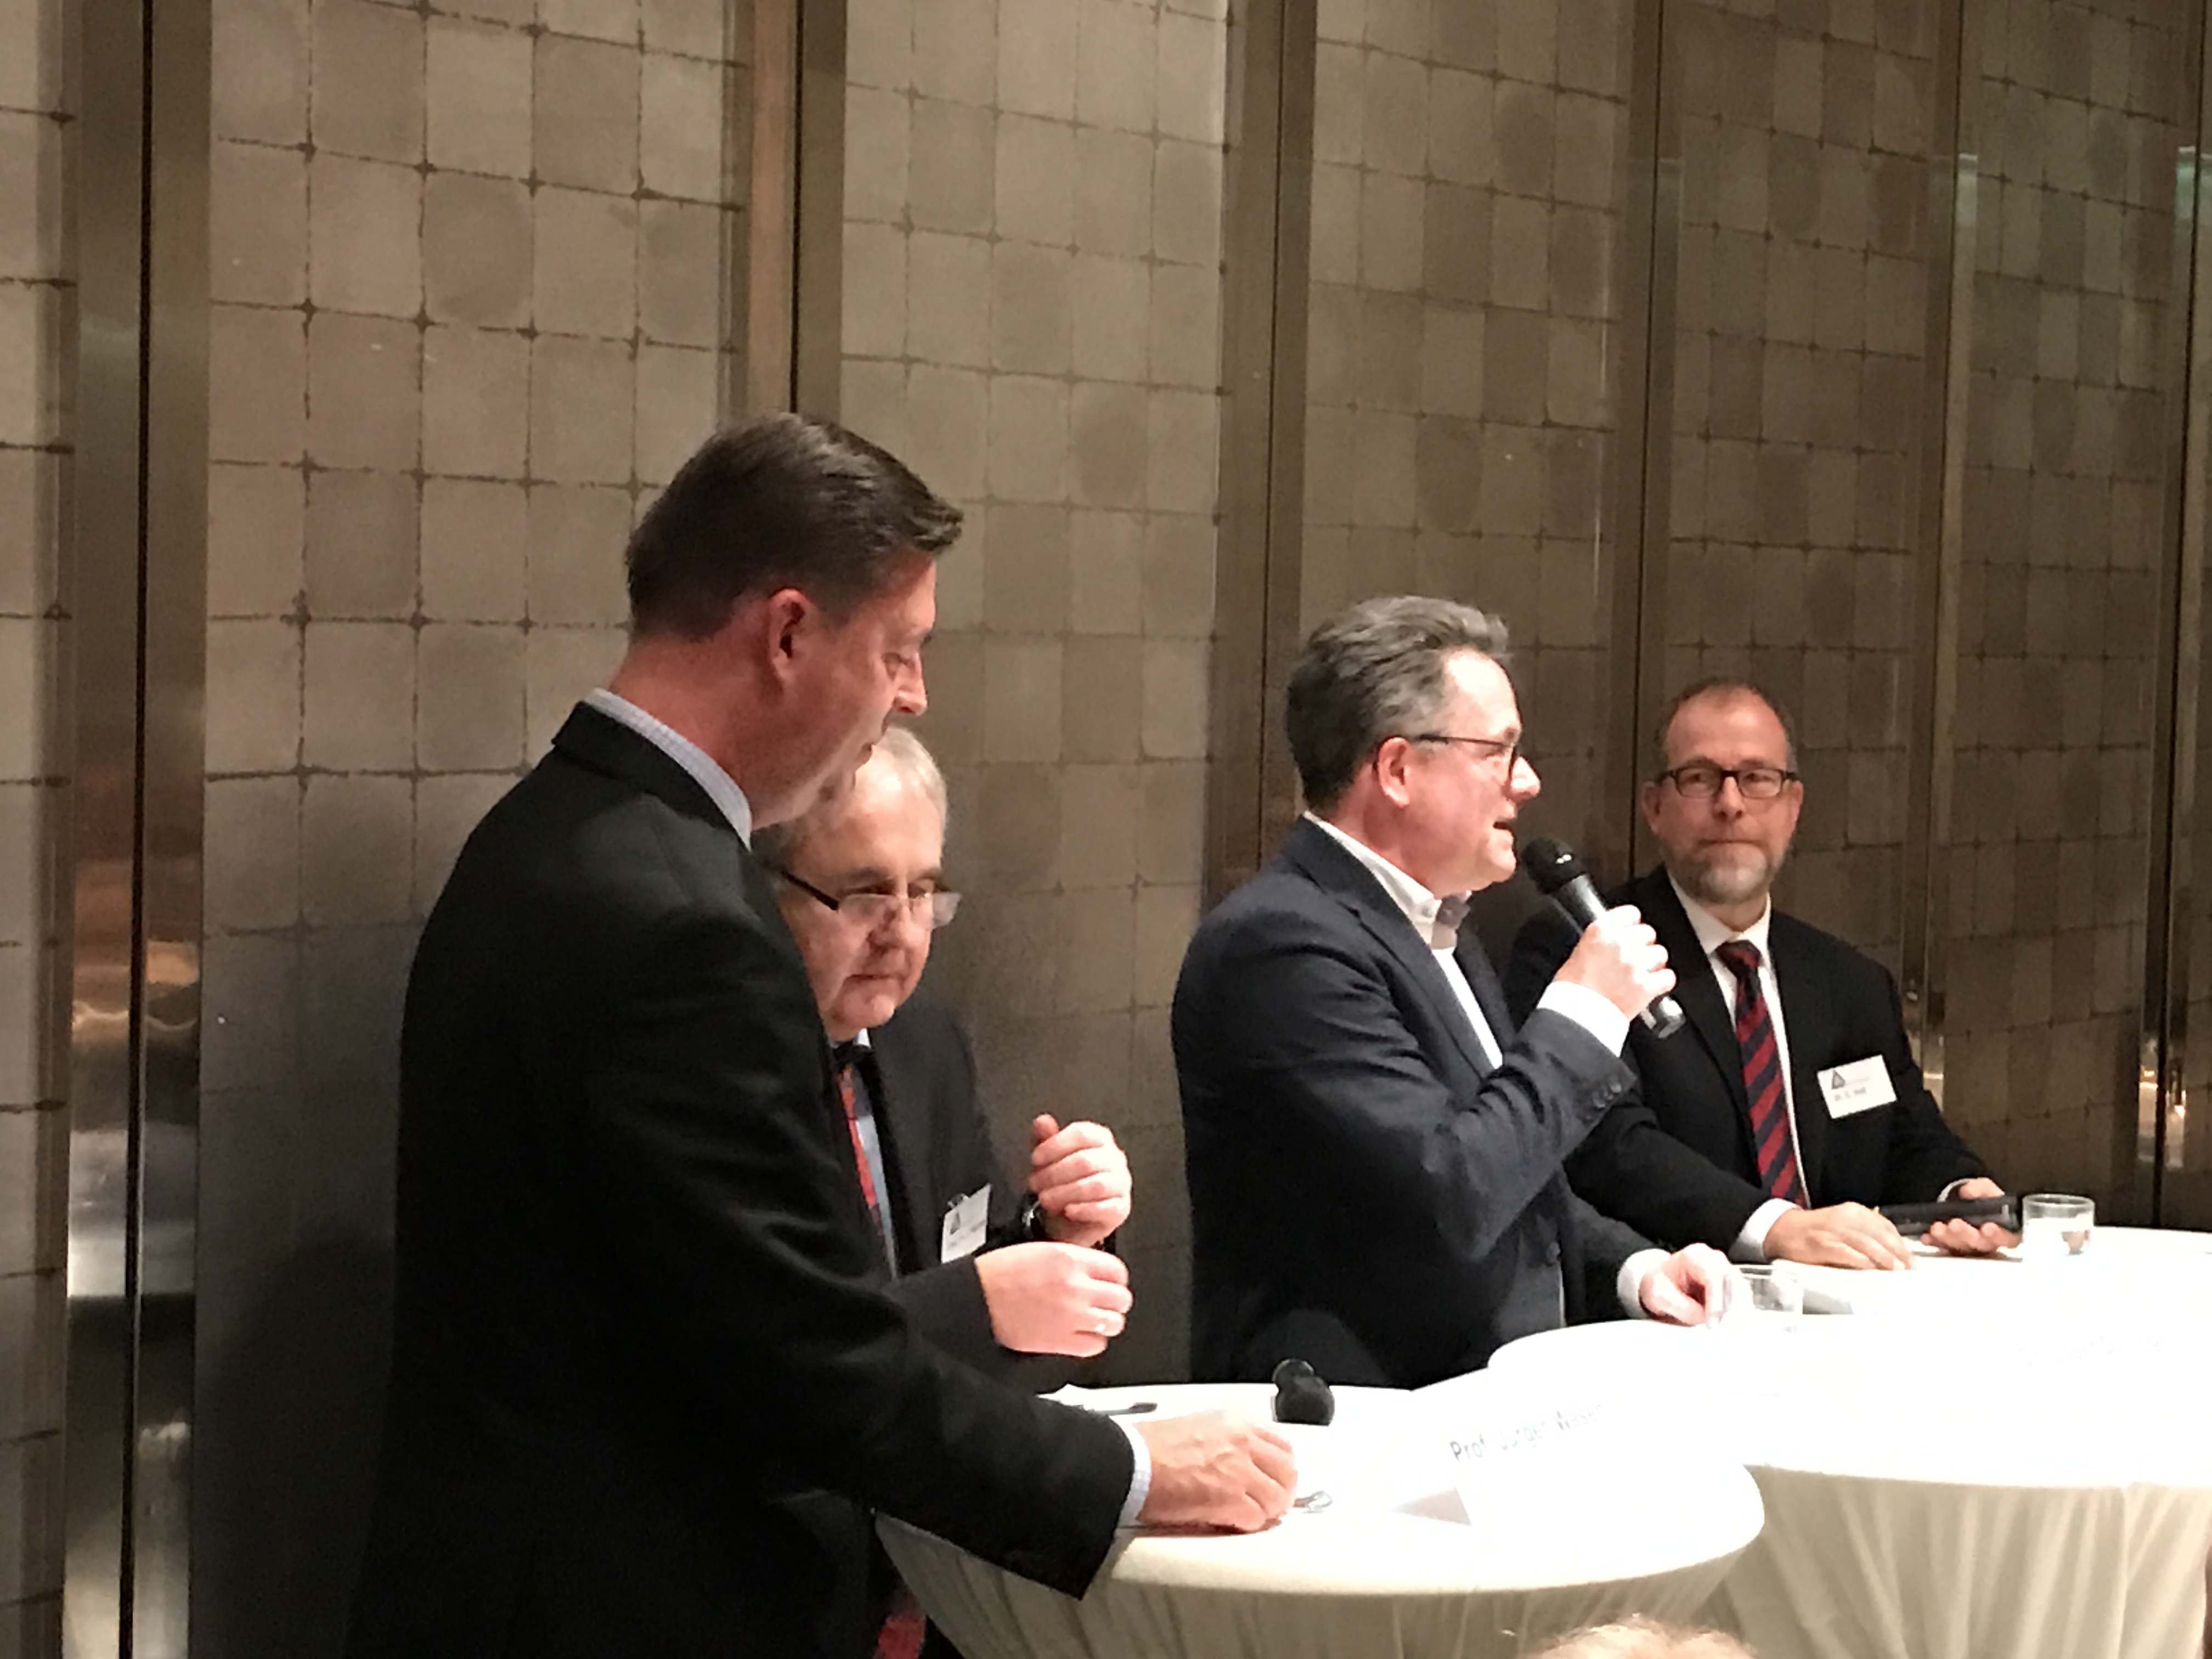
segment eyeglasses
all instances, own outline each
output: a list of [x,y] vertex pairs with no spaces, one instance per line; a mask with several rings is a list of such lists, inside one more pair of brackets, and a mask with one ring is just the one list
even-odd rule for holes
[[1480,758],[1486,760],[1503,760],[1504,770],[1510,775],[1519,761],[1525,758],[1520,738],[1511,739],[1463,736],[1436,732],[1411,734],[1407,740],[1418,743],[1464,744],[1476,750]]
[[961,897],[958,892],[939,889],[915,889],[902,894],[862,890],[836,896],[811,884],[785,868],[777,868],[776,875],[828,908],[873,931],[902,910],[932,932],[950,923],[957,915]]
[[1734,780],[1742,798],[1747,800],[1762,801],[1778,798],[1788,783],[1797,781],[1800,775],[1792,770],[1768,766],[1724,768],[1705,763],[1694,763],[1660,772],[1654,781],[1671,781],[1681,795],[1689,799],[1709,799],[1717,795],[1725,781]]

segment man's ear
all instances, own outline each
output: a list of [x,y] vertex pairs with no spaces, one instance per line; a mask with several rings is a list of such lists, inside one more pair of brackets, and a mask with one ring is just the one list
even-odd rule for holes
[[1370,763],[1375,770],[1378,786],[1384,796],[1395,805],[1402,807],[1409,802],[1411,790],[1409,762],[1414,747],[1404,738],[1395,736],[1384,739]]
[[1660,791],[1662,786],[1657,782],[1646,781],[1638,788],[1638,800],[1646,825],[1656,834],[1658,827],[1657,819]]
[[797,659],[808,643],[811,632],[820,625],[821,615],[818,606],[799,589],[784,587],[758,604],[758,616],[746,630],[761,641],[773,672],[781,678],[796,667]]

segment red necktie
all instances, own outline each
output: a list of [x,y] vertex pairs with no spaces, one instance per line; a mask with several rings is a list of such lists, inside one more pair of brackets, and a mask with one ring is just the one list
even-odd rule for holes
[[860,1048],[856,1042],[836,1045],[835,1056],[838,1089],[848,1125],[856,1171],[871,1220],[894,1273],[897,1272],[888,1219],[872,1174],[858,1120],[858,1091],[865,1085],[856,1074]]
[[[848,1125],[855,1165],[864,1198],[879,1239],[889,1249],[885,1219],[858,1122],[856,1070],[860,1048],[857,1043],[837,1044],[835,1055],[838,1088]],[[925,1635],[926,1617],[907,1585],[899,1582],[893,1589],[890,1607],[878,1633],[873,1650],[874,1659],[918,1659]]]
[[1772,1196],[1802,1205],[1806,1197],[1791,1139],[1778,1043],[1765,998],[1759,975],[1760,954],[1756,945],[1742,939],[1723,943],[1715,952],[1738,981],[1735,1029],[1740,1049],[1759,1181]]

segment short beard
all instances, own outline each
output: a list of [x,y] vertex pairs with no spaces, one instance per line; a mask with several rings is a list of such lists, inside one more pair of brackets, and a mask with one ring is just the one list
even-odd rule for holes
[[1668,872],[1684,892],[1708,908],[1737,906],[1765,896],[1787,856],[1787,849],[1769,861],[1762,853],[1758,865],[1723,864],[1713,860],[1696,860],[1690,857],[1668,860]]

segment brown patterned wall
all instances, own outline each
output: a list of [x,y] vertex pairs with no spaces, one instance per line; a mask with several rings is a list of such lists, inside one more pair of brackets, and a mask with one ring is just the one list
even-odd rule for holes
[[61,694],[67,641],[64,522],[74,428],[69,414],[75,262],[64,188],[70,146],[64,13],[59,0],[0,8],[0,1655],[55,1651],[59,1638],[61,1452],[66,1121],[61,1106],[67,1061],[58,1011],[66,1004],[59,934],[70,896],[59,860],[70,811]]

